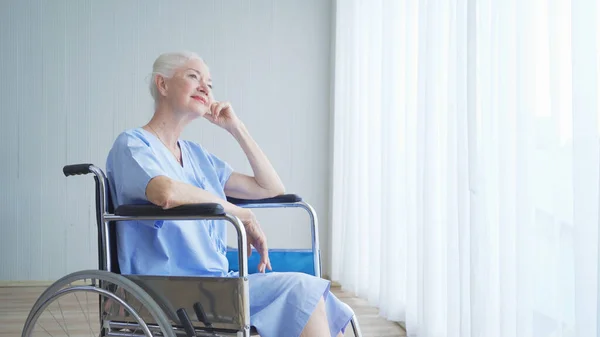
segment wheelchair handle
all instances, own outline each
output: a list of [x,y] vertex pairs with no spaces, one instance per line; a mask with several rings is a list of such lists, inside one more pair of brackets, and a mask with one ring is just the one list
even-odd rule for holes
[[90,167],[94,165],[92,164],[74,164],[72,165],[67,165],[63,167],[63,172],[66,177],[74,175],[85,175],[91,173]]

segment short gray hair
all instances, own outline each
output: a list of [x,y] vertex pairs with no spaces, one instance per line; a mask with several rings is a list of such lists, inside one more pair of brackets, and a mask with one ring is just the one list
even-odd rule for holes
[[151,80],[149,84],[150,92],[156,103],[159,97],[158,87],[156,87],[155,78],[156,75],[161,75],[167,78],[171,78],[177,69],[190,60],[195,59],[203,61],[199,55],[190,51],[181,51],[177,52],[170,52],[161,54],[153,63],[153,70],[151,76]]

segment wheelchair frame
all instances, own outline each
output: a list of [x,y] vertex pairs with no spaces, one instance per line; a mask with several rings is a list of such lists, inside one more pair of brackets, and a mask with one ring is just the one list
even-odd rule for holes
[[[185,205],[167,210],[155,205],[122,205],[114,209],[112,205],[110,188],[105,172],[92,164],[64,165],[63,172],[65,176],[94,174],[96,189],[96,216],[98,231],[99,272],[80,272],[72,274],[97,275],[101,287],[95,290],[89,287],[78,289],[104,294],[129,310],[139,305],[151,307],[145,315],[135,311],[129,316],[113,309],[108,310],[105,320],[100,316],[101,336],[139,336],[122,333],[123,329],[141,328],[145,335],[172,336],[250,336],[255,334],[250,325],[247,244],[246,232],[240,219],[225,212],[221,204],[209,203]],[[124,275],[120,273],[116,251],[116,233],[114,222],[132,220],[212,220],[224,220],[232,224],[236,230],[239,270],[237,277],[211,277],[203,276],[191,277],[136,275]],[[256,200],[228,198],[229,202],[245,208],[301,208],[307,211],[310,217],[314,276],[321,277],[321,266],[317,215],[313,207],[294,194],[286,194],[272,198]],[[29,337],[31,326],[50,301],[77,287],[62,289],[68,280],[75,280],[76,276],[69,275],[58,281],[42,294],[32,309],[24,327],[23,336]],[[102,284],[109,280],[114,287],[123,287],[139,295],[134,298],[121,298],[106,291]],[[355,314],[350,321],[355,336],[362,336]],[[104,303],[100,302],[100,314]],[[170,326],[165,328],[167,319]]]

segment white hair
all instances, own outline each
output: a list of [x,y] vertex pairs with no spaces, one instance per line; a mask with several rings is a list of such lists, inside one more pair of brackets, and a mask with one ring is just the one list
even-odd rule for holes
[[201,57],[194,52],[186,51],[181,51],[177,52],[170,52],[161,54],[153,63],[153,70],[151,76],[151,80],[149,84],[150,92],[156,103],[159,97],[158,87],[156,87],[155,78],[156,75],[161,75],[167,78],[172,77],[177,69],[190,60],[195,59],[203,61]]

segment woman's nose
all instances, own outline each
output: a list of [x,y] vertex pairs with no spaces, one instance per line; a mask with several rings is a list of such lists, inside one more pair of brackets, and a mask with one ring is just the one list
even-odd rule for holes
[[198,90],[203,92],[207,94],[208,94],[209,90],[209,88],[208,83],[204,82],[205,81],[200,81],[198,86],[197,89]]
[[197,91],[202,92],[206,94],[208,93],[208,86],[205,84],[201,82],[200,82],[196,89]]

